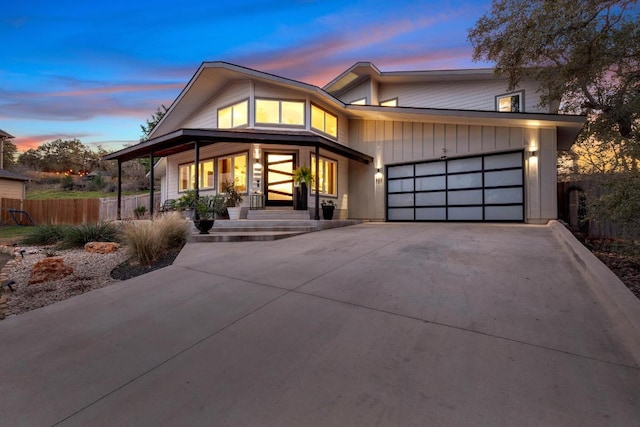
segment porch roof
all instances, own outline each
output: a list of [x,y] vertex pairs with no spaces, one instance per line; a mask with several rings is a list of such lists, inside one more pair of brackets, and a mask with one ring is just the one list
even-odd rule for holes
[[192,150],[197,140],[200,147],[218,143],[254,143],[266,145],[290,145],[319,147],[331,152],[365,164],[373,163],[373,157],[355,150],[319,135],[306,131],[282,133],[274,131],[243,129],[188,129],[182,128],[165,135],[159,136],[104,156],[105,160],[116,160],[125,161],[147,156],[151,154],[157,157],[163,157],[185,151]]

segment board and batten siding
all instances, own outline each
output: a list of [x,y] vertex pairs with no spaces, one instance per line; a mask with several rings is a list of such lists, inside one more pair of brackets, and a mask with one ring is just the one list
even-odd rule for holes
[[351,191],[349,209],[351,218],[383,220],[385,212],[384,185],[375,184],[374,175],[378,167],[384,173],[384,165],[415,162],[425,160],[435,160],[445,155],[449,158],[495,152],[524,150],[532,143],[539,147],[537,156],[532,160],[525,150],[525,183],[527,222],[542,223],[557,216],[557,203],[553,186],[556,174],[556,129],[548,129],[432,123],[385,121],[351,120],[349,133],[350,147],[374,157],[373,167],[350,162],[349,187]]
[[486,80],[473,82],[441,82],[426,84],[416,83],[394,84],[381,84],[379,88],[379,96],[381,100],[398,98],[398,105],[404,107],[433,108],[492,111],[496,111],[495,97],[504,94],[524,90],[524,112],[549,112],[548,108],[542,110],[538,105],[540,96],[536,93],[537,87],[534,81],[523,82],[522,87],[513,91],[507,91],[506,81],[496,80]]
[[203,107],[197,111],[178,128],[211,129],[217,128],[217,112],[219,108],[225,107],[246,99],[248,100],[250,95],[250,81],[236,81],[227,86],[218,94],[212,98],[212,101],[208,103]]

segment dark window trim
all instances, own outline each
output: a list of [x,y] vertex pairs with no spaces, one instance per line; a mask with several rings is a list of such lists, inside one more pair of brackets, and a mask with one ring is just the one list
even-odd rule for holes
[[[339,175],[338,171],[339,167],[339,160],[329,157],[320,154],[319,158],[335,162],[336,166],[336,195],[329,195],[325,193],[320,193],[320,197],[331,199],[339,199]],[[315,156],[315,152],[310,152],[309,154],[310,168],[313,161],[313,157]],[[309,194],[315,195],[315,186],[313,184]]]
[[[187,165],[193,165],[195,164],[194,160],[189,162],[178,163],[178,172],[177,176],[178,180],[178,194],[188,192],[194,189],[180,190],[180,167]],[[216,166],[215,157],[209,157],[204,159],[200,160],[200,164],[209,161],[213,160],[214,174],[214,182],[215,180],[215,176]],[[210,191],[211,189],[215,190],[216,188],[215,181],[213,187],[205,187],[199,188],[199,190],[206,191]]]
[[215,157],[214,171],[215,179],[215,184],[216,184],[214,188],[217,190],[219,183],[219,170],[218,163],[220,159],[225,158],[231,157],[235,157],[241,154],[245,154],[247,157],[247,176],[246,191],[239,194],[247,195],[249,191],[250,187],[250,181],[249,176],[250,170],[252,174],[250,159],[250,150],[241,150],[239,151],[233,152],[229,154],[223,154]]
[[[306,110],[307,104],[306,100],[294,99],[282,98],[260,97],[255,97],[254,102],[254,124],[259,127],[269,126],[283,128],[306,129]],[[257,121],[257,102],[260,100],[273,101],[277,101],[279,104],[279,115],[280,123],[261,122]],[[282,123],[282,102],[290,102],[301,103],[303,106],[303,125],[294,125]]]
[[[340,121],[338,114],[335,114],[320,105],[310,101],[310,109],[309,114],[310,121],[309,126],[311,130],[318,132],[334,140],[338,140]],[[321,110],[325,113],[324,126],[326,130],[326,114],[330,114],[336,118],[336,135],[334,136],[324,131],[325,130],[318,129],[313,126],[313,122],[312,117],[313,111],[312,107],[314,106]]]
[[[499,107],[499,99],[502,98],[515,95],[519,95],[520,96],[520,100],[519,104],[520,110],[516,112],[519,113],[524,113],[525,111],[525,92],[524,90],[521,90],[517,91],[500,94],[495,96],[495,111],[500,112]],[[509,111],[512,112],[514,111]]]
[[[249,126],[250,122],[250,98],[245,98],[238,101],[219,107],[216,111],[216,121],[217,129],[226,129],[228,128],[219,128],[219,114],[220,110],[232,107],[246,101],[247,103],[247,123],[242,125],[234,126],[228,129],[245,128]],[[232,121],[233,119],[233,112],[232,114]]]
[[[395,99],[396,103],[395,107],[400,106],[399,105],[399,98],[397,97],[393,97],[395,98],[390,98],[385,100],[381,100],[379,103],[380,106],[384,106],[383,104],[387,102],[394,101]],[[388,107],[393,107],[395,106],[385,106]]]

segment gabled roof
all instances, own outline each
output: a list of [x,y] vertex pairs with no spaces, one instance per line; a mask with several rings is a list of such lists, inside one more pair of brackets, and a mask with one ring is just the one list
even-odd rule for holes
[[337,107],[344,108],[344,103],[316,86],[237,65],[219,61],[214,62],[203,62],[182,91],[169,108],[167,112],[150,134],[150,138],[162,135],[172,131],[177,128],[196,111],[203,107],[218,93],[234,81],[249,80],[260,81],[290,89],[295,89],[301,92],[320,97],[330,105]]
[[24,176],[4,169],[0,169],[0,179],[5,179],[21,181],[30,181],[30,178]]
[[367,79],[371,79],[379,82],[388,83],[416,83],[440,81],[452,82],[456,81],[475,80],[491,80],[496,78],[493,69],[488,68],[470,69],[442,70],[404,71],[382,72],[372,62],[358,62],[323,87],[323,90],[332,95],[336,96],[354,86]]

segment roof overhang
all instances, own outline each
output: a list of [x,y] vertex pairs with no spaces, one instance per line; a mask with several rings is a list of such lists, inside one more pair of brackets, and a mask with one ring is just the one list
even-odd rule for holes
[[318,147],[328,151],[365,164],[369,164],[373,161],[372,157],[326,138],[309,132],[303,132],[287,133],[249,130],[189,129],[179,129],[168,134],[157,137],[104,156],[104,160],[115,160],[126,161],[151,155],[158,157],[163,157],[193,149],[196,141],[200,147],[218,143],[243,143],[252,144],[306,146]]
[[463,110],[435,109],[403,107],[391,107],[348,105],[346,107],[351,119],[358,118],[368,120],[412,121],[451,124],[456,124],[534,128],[555,128],[557,132],[557,145],[559,150],[569,150],[571,146],[582,129],[587,119],[584,115],[567,115],[536,113],[512,113],[489,111]]
[[10,139],[15,137],[6,132],[1,129],[0,130],[0,139]]

